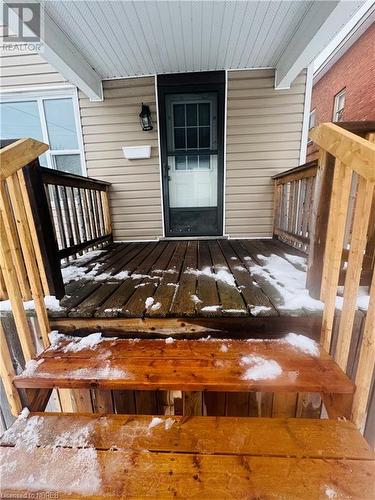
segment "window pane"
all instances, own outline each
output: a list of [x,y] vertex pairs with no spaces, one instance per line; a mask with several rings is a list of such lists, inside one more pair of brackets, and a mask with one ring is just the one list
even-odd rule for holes
[[199,130],[199,148],[210,148],[210,127],[200,127]]
[[185,126],[185,106],[182,104],[176,104],[173,106],[174,112],[174,126]]
[[54,155],[54,159],[56,167],[59,170],[67,172],[74,174],[82,175],[81,163],[79,154],[75,155]]
[[197,125],[197,105],[195,104],[187,104],[186,107],[186,113],[187,125],[189,126],[193,126]]
[[190,170],[197,169],[198,167],[198,156],[189,156],[188,158],[188,162],[187,169]]
[[193,127],[194,128],[188,128],[187,131],[187,148],[190,149],[196,149],[198,146],[197,132],[197,128]]
[[185,128],[179,128],[174,130],[175,148],[176,149],[185,149],[186,145],[185,144]]
[[186,170],[186,156],[179,156],[175,157],[175,169],[178,170]]
[[203,104],[199,104],[199,124],[200,126],[205,125],[210,125],[210,104],[208,103],[201,103]]
[[32,138],[41,141],[43,141],[37,102],[35,101],[22,101],[18,102],[1,103],[1,139]]
[[210,156],[208,155],[200,155],[199,158],[199,168],[202,169],[209,169],[210,167]]
[[50,145],[51,150],[78,149],[78,144],[72,99],[68,98],[64,99],[48,99],[44,101],[44,106]]

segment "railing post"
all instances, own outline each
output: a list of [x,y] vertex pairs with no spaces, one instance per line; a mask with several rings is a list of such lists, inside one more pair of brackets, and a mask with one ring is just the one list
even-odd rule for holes
[[331,199],[332,186],[334,173],[334,157],[321,149],[318,169],[316,178],[313,208],[311,220],[311,227],[308,266],[306,287],[309,289],[310,295],[316,299],[320,299],[323,271],[323,267],[325,247]]
[[65,294],[65,290],[61,272],[60,261],[58,255],[58,247],[45,191],[41,174],[39,170],[39,161],[35,159],[35,162],[23,168],[23,173],[28,194],[36,231],[43,260],[50,293],[61,299]]

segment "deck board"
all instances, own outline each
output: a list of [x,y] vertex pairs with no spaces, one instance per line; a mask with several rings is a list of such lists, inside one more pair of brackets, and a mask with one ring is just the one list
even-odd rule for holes
[[[66,295],[60,302],[62,310],[49,312],[50,317],[93,318],[189,318],[258,317],[262,318],[284,316],[321,316],[321,310],[307,311],[303,309],[285,310],[283,295],[267,277],[253,272],[255,266],[262,266],[270,256],[278,256],[282,265],[299,272],[303,283],[307,264],[305,255],[277,240],[223,240],[139,242],[110,244],[100,255],[84,257],[70,262],[68,266],[75,266],[80,276],[66,284]],[[154,302],[147,308],[145,302],[150,296]]]
[[[31,414],[28,418],[18,420],[0,442],[0,458],[5,467],[2,476],[2,494],[6,497],[48,493],[63,498],[210,498],[302,498],[372,498],[374,491],[374,454],[352,423],[327,420],[231,418],[194,417],[189,419],[173,417],[170,429],[165,428],[166,416],[157,427],[149,428],[152,417],[140,416]],[[30,428],[35,430],[30,443]]]

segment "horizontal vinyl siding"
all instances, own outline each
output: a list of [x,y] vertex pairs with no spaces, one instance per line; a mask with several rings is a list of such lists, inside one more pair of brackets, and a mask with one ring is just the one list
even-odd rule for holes
[[268,237],[272,235],[273,211],[273,186],[271,177],[275,174],[298,165],[303,121],[305,86],[305,73],[301,74],[295,81],[290,90],[274,91],[274,70],[253,70],[249,71],[228,71],[226,183],[225,233],[232,237]]
[[[157,134],[155,85],[153,76],[139,78],[103,81],[104,102],[90,102],[80,91],[79,96],[82,129],[86,160],[87,172],[90,177],[101,179],[112,183],[110,190],[110,206],[115,240],[154,239],[163,235],[162,223],[159,156]],[[126,160],[123,155],[122,146],[152,145],[150,159],[140,160]],[[142,132],[138,117],[142,101],[150,106],[154,128],[151,132]]]
[[68,83],[51,65],[44,61],[40,55],[35,53],[25,53],[21,54],[15,53],[10,54],[2,50],[0,53],[1,77],[1,90],[17,90],[21,88],[29,88],[36,87],[40,88],[54,86],[63,86]]

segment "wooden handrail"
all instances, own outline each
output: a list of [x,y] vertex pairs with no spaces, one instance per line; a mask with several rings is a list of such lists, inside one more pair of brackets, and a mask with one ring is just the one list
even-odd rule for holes
[[49,149],[49,145],[30,138],[24,138],[13,142],[1,149],[1,162],[0,179],[2,180],[7,178],[19,170]]
[[[320,190],[319,195],[319,203],[325,203],[327,217],[325,232],[318,226],[312,236],[316,238],[318,233],[324,249],[322,280],[320,295],[324,303],[321,342],[325,350],[330,350],[335,317],[336,303],[344,244],[348,246],[347,268],[345,275],[343,301],[340,318],[336,319],[338,335],[335,351],[335,358],[342,369],[346,371],[351,343],[360,282],[364,263],[372,259],[365,259],[365,251],[372,234],[371,221],[371,212],[373,205],[375,182],[375,152],[374,135],[369,135],[365,139],[331,123],[320,125],[310,133],[310,137],[320,146],[320,162],[318,174]],[[358,427],[363,427],[368,400],[375,357],[375,279],[373,274],[369,299],[370,303],[365,320],[364,334],[360,346],[359,362],[355,381],[359,389],[355,396],[352,417]],[[322,197],[323,188],[328,179],[331,184],[328,197]],[[349,202],[354,186],[355,197],[354,209]]]
[[310,131],[309,137],[318,145],[327,152],[342,162],[345,166],[349,167],[363,177],[371,182],[375,182],[375,145],[367,140],[348,131],[332,123],[323,123]]

